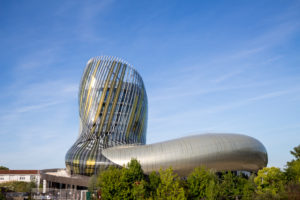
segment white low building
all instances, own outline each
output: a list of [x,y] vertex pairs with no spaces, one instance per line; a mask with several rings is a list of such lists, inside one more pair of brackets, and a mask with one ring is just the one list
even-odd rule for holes
[[12,181],[19,181],[30,182],[34,182],[39,185],[40,181],[40,170],[0,170],[0,183],[2,183]]

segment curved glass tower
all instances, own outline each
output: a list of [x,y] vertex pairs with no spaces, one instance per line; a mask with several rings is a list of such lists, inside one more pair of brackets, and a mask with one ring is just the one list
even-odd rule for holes
[[73,173],[85,175],[91,175],[97,172],[100,167],[105,168],[112,163],[102,155],[102,150],[109,147],[127,144],[133,144],[138,145],[146,143],[147,115],[147,96],[141,76],[138,73],[134,68],[125,62],[115,57],[106,57],[103,56],[90,59],[87,64],[80,84],[79,93],[79,105],[80,129],[78,138],[74,145],[70,148],[66,155],[66,163],[67,169]]
[[220,133],[196,135],[158,143],[146,145],[147,113],[147,96],[143,82],[141,77],[135,69],[124,61],[114,57],[105,57],[101,56],[90,59],[87,64],[80,84],[79,93],[79,105],[80,127],[79,135],[76,141],[66,154],[66,168],[72,173],[84,175],[92,175],[106,168],[110,165],[122,166],[130,161],[131,158],[135,158],[140,161],[142,167],[145,173],[149,173],[152,171],[157,171],[161,168],[167,168],[171,166],[180,176],[186,176],[196,167],[203,165],[216,171],[256,171],[266,166],[268,161],[267,152],[262,143],[251,137],[238,134],[228,134]]

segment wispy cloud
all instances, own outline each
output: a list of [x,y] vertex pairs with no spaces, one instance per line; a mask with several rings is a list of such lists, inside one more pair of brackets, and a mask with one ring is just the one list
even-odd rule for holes
[[246,58],[250,56],[252,56],[257,54],[265,50],[267,48],[264,46],[257,46],[259,47],[255,47],[251,49],[243,49],[232,54],[227,56],[227,59],[230,60],[234,60]]
[[10,86],[10,90],[19,92],[13,92],[8,96],[13,100],[5,105],[5,107],[1,106],[0,119],[7,121],[12,121],[16,120],[26,113],[29,114],[35,112],[40,112],[50,107],[62,105],[67,102],[76,102],[77,98],[78,84],[70,83],[63,80],[55,80],[42,83],[31,84],[27,85],[22,88],[17,88]]
[[15,112],[18,113],[31,112],[29,111],[40,110],[46,108],[50,106],[59,104],[61,102],[46,102],[48,103],[43,103],[34,105],[30,105],[16,108]]
[[[237,85],[231,85],[217,86],[207,87],[207,84],[202,87],[197,85],[192,85],[192,88],[188,85],[182,84],[169,88],[163,88],[159,90],[154,90],[149,97],[150,101],[154,103],[155,102],[159,102],[163,100],[173,99],[186,98],[198,97],[202,95],[224,91],[237,90],[239,89],[252,88],[264,86],[269,84],[271,83],[266,81],[262,81],[260,82]],[[219,81],[220,82],[223,80]]]
[[215,113],[227,110],[233,109],[238,107],[247,105],[255,102],[269,99],[282,96],[288,94],[294,93],[298,93],[300,90],[300,88],[292,88],[292,89],[277,91],[264,94],[253,97],[235,102],[228,104],[218,106],[214,107],[208,108],[205,110],[201,110],[201,112],[206,113]]
[[275,45],[277,45],[287,41],[288,40],[299,30],[300,24],[298,20],[292,19],[288,19],[284,22],[282,22],[277,24],[269,29],[268,29],[262,34],[252,40],[249,41],[250,44],[257,45],[264,45],[269,48]]
[[109,6],[113,3],[113,0],[109,0],[105,1],[85,1],[81,4],[82,8],[79,14],[79,20],[77,29],[78,37],[82,40],[89,42],[98,42],[103,39],[101,34],[97,31],[97,26],[101,25],[101,21],[102,21],[101,17],[103,13],[107,12],[109,10]]
[[233,71],[220,76],[215,79],[211,80],[212,82],[216,83],[220,83],[225,81],[243,72],[241,71],[243,70],[235,70],[237,71]]
[[171,121],[175,122],[177,121],[181,121],[181,119],[194,119],[200,117],[198,116],[202,116],[214,114],[238,108],[239,107],[245,106],[259,101],[267,100],[273,98],[278,98],[280,97],[288,94],[299,93],[300,89],[300,88],[291,88],[291,89],[276,91],[267,93],[244,99],[239,100],[234,102],[221,105],[207,107],[203,108],[199,108],[190,110],[183,110],[177,113],[171,113],[168,115],[163,116],[159,116],[160,112],[156,113],[154,112],[150,113],[151,119],[151,121],[157,123]]
[[15,68],[16,71],[22,71],[22,72],[30,70],[37,70],[37,68],[39,68],[43,67],[43,68],[47,67],[55,62],[58,62],[59,60],[59,55],[58,57],[59,52],[59,48],[55,47],[53,47],[49,48],[40,49],[37,51],[33,52],[29,52],[28,55],[25,56],[19,60],[19,62]]

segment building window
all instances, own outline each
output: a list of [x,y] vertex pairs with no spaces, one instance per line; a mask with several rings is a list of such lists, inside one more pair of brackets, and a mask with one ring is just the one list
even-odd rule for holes
[[33,175],[31,175],[30,178],[31,181],[35,181],[36,179],[37,178]]
[[20,180],[25,180],[25,177],[22,176],[21,178],[20,176]]
[[0,180],[4,180],[4,177],[0,177]]

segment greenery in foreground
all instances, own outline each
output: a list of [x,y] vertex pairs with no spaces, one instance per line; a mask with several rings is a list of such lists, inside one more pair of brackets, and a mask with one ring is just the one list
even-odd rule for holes
[[0,164],[0,170],[8,170],[10,169],[4,166],[1,166]]
[[36,184],[33,182],[14,181],[9,181],[11,182],[0,183],[0,190],[1,188],[0,196],[0,200],[4,200],[6,199],[5,194],[7,192],[22,192],[30,194],[32,189],[36,187]]
[[32,188],[35,188],[36,186],[37,185],[33,182],[14,181],[8,181],[10,182],[0,183],[0,188],[4,188],[10,191],[19,192],[25,192],[30,193]]
[[279,168],[273,167],[266,167],[258,171],[257,175],[253,174],[249,177],[242,175],[236,175],[230,172],[225,172],[217,174],[203,167],[196,168],[186,179],[182,179],[173,171],[171,167],[165,170],[161,169],[158,173],[154,172],[148,175],[144,175],[142,168],[138,161],[134,159],[124,168],[111,167],[97,176],[92,177],[89,189],[92,193],[96,191],[101,194],[102,199],[160,199],[165,200],[172,199],[204,199],[208,200],[213,199],[231,199],[235,200],[240,199],[244,200],[261,199],[300,199],[300,145],[294,148],[291,152],[295,159],[287,163],[286,167],[283,172]]

